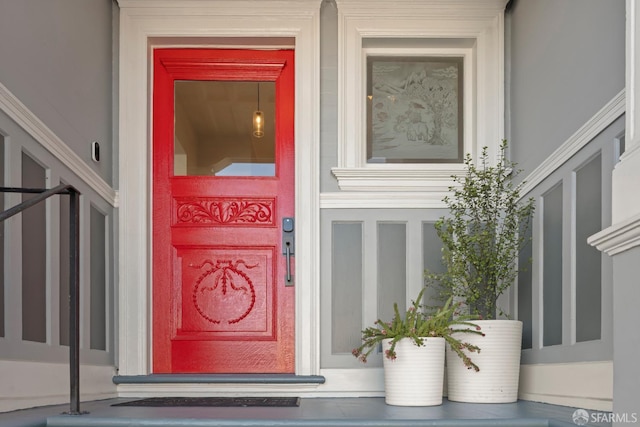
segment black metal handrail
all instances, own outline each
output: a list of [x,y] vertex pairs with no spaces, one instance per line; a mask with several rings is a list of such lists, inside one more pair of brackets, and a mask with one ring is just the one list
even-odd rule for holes
[[80,411],[79,377],[80,359],[79,355],[80,333],[79,314],[80,310],[79,261],[80,257],[79,222],[80,213],[79,204],[80,191],[70,185],[61,184],[54,188],[50,189],[17,188],[13,187],[0,187],[0,192],[39,194],[19,204],[0,213],[0,222],[5,220],[37,204],[54,195],[69,195],[70,225],[70,275],[69,298],[69,364],[70,386],[70,408],[67,414],[72,415],[79,415],[85,413]]

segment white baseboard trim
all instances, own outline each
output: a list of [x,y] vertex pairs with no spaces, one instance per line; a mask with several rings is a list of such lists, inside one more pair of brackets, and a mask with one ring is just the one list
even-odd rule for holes
[[[320,373],[326,378],[326,383],[305,385],[295,384],[126,384],[118,384],[118,397],[135,397],[172,396],[178,394],[182,396],[260,396],[341,397],[361,397],[384,396],[383,368],[369,368],[367,369],[322,369]],[[537,402],[602,411],[611,411],[613,404],[613,361],[589,362],[528,365],[521,365],[519,399]]]
[[357,369],[321,369],[321,373],[326,379],[325,383],[317,391],[324,396],[351,396],[355,397],[372,396],[384,396],[384,372],[382,367],[377,368]]
[[[70,398],[69,385],[69,370],[67,364],[0,360],[0,412],[4,412],[35,407],[39,406],[69,403]],[[117,397],[116,388],[112,381],[116,369],[112,366],[100,366],[80,365],[80,395],[81,401],[87,401]]]
[[602,411],[613,411],[613,361],[608,361],[596,362],[565,363],[549,364],[521,365],[519,392],[519,398],[525,400]]
[[118,193],[93,170],[67,145],[10,91],[0,82],[0,109],[4,112],[39,143],[74,173],[113,207],[118,207]]

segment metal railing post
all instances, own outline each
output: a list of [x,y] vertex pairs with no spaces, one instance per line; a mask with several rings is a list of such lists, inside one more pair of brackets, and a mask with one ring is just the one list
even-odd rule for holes
[[69,247],[70,253],[69,260],[70,264],[69,309],[69,364],[70,386],[70,410],[64,414],[73,415],[79,415],[88,413],[80,411],[79,377],[80,371],[80,237],[80,193],[73,186],[63,184],[51,189],[17,188],[13,187],[0,187],[0,192],[23,193],[30,193],[38,195],[0,213],[0,222],[1,222],[56,194],[63,195],[69,195],[70,219],[70,243]]
[[70,393],[70,409],[68,414],[73,415],[81,415],[80,406],[79,380],[80,360],[80,287],[79,282],[80,268],[79,264],[80,254],[79,224],[80,214],[79,193],[74,189],[68,189],[69,193],[70,233],[70,240],[69,244],[70,254],[70,266],[69,309],[69,335],[70,339],[69,346]]

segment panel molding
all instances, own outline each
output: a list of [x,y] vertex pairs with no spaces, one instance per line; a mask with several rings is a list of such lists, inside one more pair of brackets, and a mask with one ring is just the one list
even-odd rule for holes
[[0,108],[13,120],[55,157],[65,165],[90,187],[113,207],[118,207],[118,191],[114,189],[92,169],[67,145],[27,107],[6,87],[0,82]]
[[240,76],[244,79],[270,80],[275,81],[279,76],[286,63],[284,60],[270,60],[254,59],[250,60],[244,59],[218,60],[214,60],[206,58],[195,58],[191,59],[177,58],[164,58],[160,61],[171,75],[172,74],[175,79],[188,78],[194,79],[194,75],[202,79],[210,78],[214,77],[218,80],[237,80]]
[[437,192],[378,192],[326,192],[320,194],[320,208],[325,209],[398,209],[400,208],[415,209],[431,208],[434,209],[442,209],[446,208],[443,198],[449,193],[447,188]]
[[[530,268],[532,281],[531,301],[532,307],[532,347],[522,351],[522,362],[529,364],[577,362],[604,360],[612,357],[612,307],[613,289],[611,284],[613,267],[611,259],[607,257],[600,258],[602,281],[600,295],[601,317],[600,321],[601,339],[576,342],[577,321],[577,294],[582,292],[580,283],[576,282],[579,268],[577,254],[576,215],[579,215],[575,198],[577,187],[576,179],[580,170],[596,158],[600,157],[599,165],[601,172],[600,188],[602,192],[600,224],[609,224],[611,220],[610,211],[610,180],[615,161],[614,141],[623,129],[622,117],[619,117],[596,135],[576,153],[531,190],[527,196],[536,198],[537,207],[532,230],[533,240],[532,245],[533,263]],[[562,319],[562,345],[543,346],[543,305],[544,295],[542,285],[546,269],[543,265],[543,226],[542,217],[546,209],[544,195],[548,195],[551,190],[561,183],[564,188],[562,233],[563,240],[562,257],[565,261],[563,266]]]

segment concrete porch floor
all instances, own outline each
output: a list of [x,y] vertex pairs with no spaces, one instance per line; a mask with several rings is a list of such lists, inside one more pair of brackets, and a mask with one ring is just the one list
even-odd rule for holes
[[[424,407],[401,407],[386,405],[383,398],[302,398],[299,407],[278,408],[270,407],[235,408],[205,407],[113,407],[111,404],[134,400],[130,398],[120,398],[81,403],[81,410],[90,413],[78,416],[60,415],[70,407],[63,405],[42,407],[5,413],[0,413],[0,427],[118,427],[131,426],[160,427],[214,427],[250,426],[281,427],[312,427],[365,426],[369,427],[468,426],[480,427],[489,426],[527,426],[570,427],[575,425],[572,420],[574,408],[524,401],[511,404],[474,404],[450,402],[445,398],[442,406]],[[606,423],[596,423],[589,426],[611,426]]]

